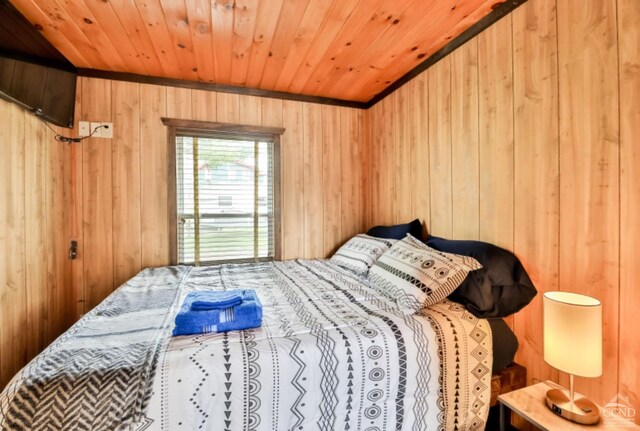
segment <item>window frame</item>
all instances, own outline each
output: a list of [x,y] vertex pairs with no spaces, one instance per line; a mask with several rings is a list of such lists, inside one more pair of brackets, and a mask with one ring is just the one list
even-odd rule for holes
[[177,227],[178,219],[177,203],[176,148],[176,135],[185,134],[192,136],[224,138],[226,136],[234,139],[255,141],[256,140],[268,141],[273,143],[273,195],[274,206],[273,210],[274,224],[274,254],[273,259],[231,259],[218,261],[210,264],[233,263],[241,263],[261,261],[281,260],[281,244],[282,240],[281,227],[281,174],[280,141],[285,129],[281,127],[256,126],[217,122],[194,120],[189,120],[161,117],[161,121],[167,128],[167,147],[168,175],[167,181],[168,189],[168,233],[169,259],[171,265],[178,265],[178,231]]

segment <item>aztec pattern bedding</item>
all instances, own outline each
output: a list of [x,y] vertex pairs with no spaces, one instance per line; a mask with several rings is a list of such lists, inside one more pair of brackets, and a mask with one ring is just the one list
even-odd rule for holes
[[[148,269],[133,278],[82,319],[21,371],[0,396],[0,428],[5,429],[279,430],[484,430],[489,405],[492,352],[490,326],[457,304],[445,300],[416,315],[408,314],[370,287],[366,280],[326,260],[300,260],[283,262],[191,268],[179,267]],[[255,289],[264,307],[263,327],[254,330],[170,338],[172,322],[182,300],[190,290],[224,289]]]

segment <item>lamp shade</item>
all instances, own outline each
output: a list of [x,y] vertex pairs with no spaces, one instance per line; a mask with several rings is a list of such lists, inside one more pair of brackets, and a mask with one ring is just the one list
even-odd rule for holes
[[567,292],[554,291],[545,293],[543,297],[544,359],[549,365],[561,371],[581,377],[599,377],[602,373],[602,306],[599,300],[588,296]]

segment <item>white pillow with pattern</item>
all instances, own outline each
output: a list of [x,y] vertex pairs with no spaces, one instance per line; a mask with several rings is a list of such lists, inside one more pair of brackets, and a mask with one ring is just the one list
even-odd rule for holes
[[416,311],[442,301],[458,287],[465,279],[469,272],[482,268],[481,264],[471,257],[442,252],[429,247],[408,234],[407,237],[393,245],[387,252],[383,254],[371,268],[368,277],[373,286],[396,301],[401,307]]
[[337,251],[331,258],[330,261],[342,267],[350,270],[360,275],[366,276],[371,266],[387,251],[398,241],[393,239],[386,239],[373,237],[365,234],[358,234],[350,239],[341,247]]

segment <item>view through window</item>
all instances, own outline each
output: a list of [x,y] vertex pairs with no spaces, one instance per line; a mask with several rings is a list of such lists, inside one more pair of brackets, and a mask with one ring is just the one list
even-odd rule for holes
[[262,138],[256,140],[224,136],[176,134],[176,170],[178,258],[179,263],[196,265],[212,263],[273,260],[275,247],[274,222],[274,143]]

